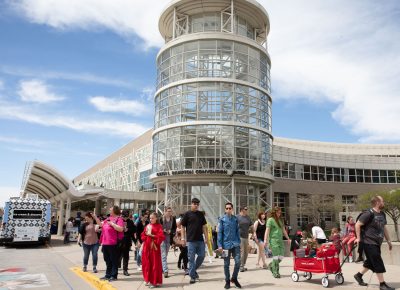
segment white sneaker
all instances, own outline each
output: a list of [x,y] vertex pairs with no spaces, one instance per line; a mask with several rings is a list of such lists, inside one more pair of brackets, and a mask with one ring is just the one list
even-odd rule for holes
[[140,265],[137,269],[138,271],[142,271],[142,267]]
[[349,263],[352,263],[353,261],[353,257],[349,257]]

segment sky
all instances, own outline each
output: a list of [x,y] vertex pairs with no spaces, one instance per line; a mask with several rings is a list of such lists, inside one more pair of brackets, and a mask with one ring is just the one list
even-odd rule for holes
[[[26,162],[37,159],[49,164],[72,179],[153,126],[153,99],[156,75],[155,57],[163,42],[158,30],[158,17],[168,2],[162,0],[0,0],[0,207],[9,196],[18,195]],[[268,40],[268,49],[272,62],[273,136],[332,142],[357,143],[399,143],[400,139],[400,52],[400,2],[395,0],[379,1],[356,0],[352,1],[336,0],[258,0],[269,13],[271,28]]]

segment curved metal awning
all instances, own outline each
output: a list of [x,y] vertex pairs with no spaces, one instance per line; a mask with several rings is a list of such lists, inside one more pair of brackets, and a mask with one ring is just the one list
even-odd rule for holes
[[35,160],[27,163],[25,170],[21,189],[21,193],[24,198],[29,193],[38,194],[41,198],[49,200],[56,201],[62,194],[65,199],[65,197],[76,198],[83,197],[84,195],[75,189],[74,184],[60,172],[51,166],[40,161]]

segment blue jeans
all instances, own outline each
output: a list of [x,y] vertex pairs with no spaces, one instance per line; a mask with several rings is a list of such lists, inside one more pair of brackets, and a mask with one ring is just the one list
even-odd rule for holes
[[90,252],[92,252],[92,259],[93,267],[94,269],[97,265],[98,259],[98,255],[99,243],[94,244],[92,245],[88,245],[84,243],[82,244],[84,253],[83,262],[84,267],[85,267],[89,264],[88,263]]
[[142,264],[142,249],[143,245],[141,245],[140,249],[136,249],[137,253],[137,260],[136,258],[137,265],[139,268]]
[[224,269],[225,279],[226,281],[230,281],[230,272],[229,268],[230,264],[230,260],[231,254],[234,259],[234,268],[232,276],[232,279],[235,280],[238,278],[238,274],[240,267],[240,246],[238,246],[228,250],[228,256],[224,258]]
[[[189,274],[192,279],[196,279],[196,273],[197,269],[201,266],[204,260],[205,256],[205,246],[204,241],[195,241],[191,242],[187,242],[188,251],[189,265]],[[197,254],[197,258],[195,260],[195,258],[196,253]]]
[[[170,246],[169,242],[165,240],[161,243],[161,251],[162,263],[162,267],[163,273],[169,272],[168,271],[167,258]],[[170,238],[168,237],[167,237],[168,239]]]

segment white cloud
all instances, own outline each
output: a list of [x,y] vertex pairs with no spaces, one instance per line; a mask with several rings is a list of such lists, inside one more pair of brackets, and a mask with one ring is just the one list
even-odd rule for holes
[[119,112],[131,115],[138,116],[151,112],[151,108],[147,105],[135,100],[130,100],[113,98],[109,98],[101,96],[90,97],[89,101],[96,109],[102,112]]
[[39,70],[32,70],[27,68],[23,68],[4,66],[0,66],[0,71],[6,74],[22,77],[33,77],[43,79],[58,79],[72,81],[76,81],[86,83],[92,83],[127,88],[134,88],[134,81],[118,79],[104,76],[95,75],[91,73],[85,72],[76,72],[72,73],[68,72],[53,71]]
[[60,101],[64,99],[64,97],[56,95],[55,93],[51,92],[49,87],[43,82],[39,80],[31,80],[27,81],[20,81],[20,88],[18,92],[19,96],[20,96],[22,101],[26,102],[39,103],[47,103]]
[[139,124],[109,119],[98,119],[87,116],[87,118],[82,118],[74,116],[71,114],[67,115],[63,115],[63,113],[57,112],[48,112],[38,111],[32,108],[25,106],[21,106],[4,102],[0,102],[0,119],[6,119],[17,120],[49,127],[54,127],[65,128],[81,132],[97,134],[120,136],[127,138],[135,138],[149,129]]
[[272,78],[273,98],[280,98],[289,101],[295,98],[302,98],[314,102],[328,102],[338,105],[331,116],[358,137],[361,142],[392,142],[400,141],[400,132],[397,125],[400,121],[400,57],[398,53],[400,49],[400,31],[396,16],[400,11],[399,3],[394,1],[379,5],[374,1],[360,1],[356,2],[340,1],[292,1],[260,0],[269,12],[271,23],[271,31],[269,39],[269,49],[272,61]]
[[159,47],[163,42],[162,38],[159,33],[157,27],[158,18],[163,8],[168,3],[160,0],[150,2],[146,0],[115,0],[111,1],[105,0],[38,0],[34,1],[26,0],[17,0],[9,3],[16,9],[28,18],[31,22],[45,24],[58,29],[84,29],[88,30],[95,29],[99,27],[109,29],[126,38],[131,38],[134,34],[145,40],[145,47]]
[[10,197],[16,197],[20,196],[20,189],[19,187],[7,186],[0,186],[0,207],[4,207],[6,201],[8,201]]
[[0,78],[0,91],[4,89],[4,83]]
[[4,136],[0,136],[0,143],[5,143],[18,145],[22,145],[36,147],[43,147],[47,145],[49,145],[49,143],[55,143],[53,142],[38,140],[34,140],[30,138],[26,138]]
[[[383,3],[374,1],[316,0],[259,0],[269,13],[271,24],[271,32],[269,38],[269,49],[272,60],[272,79],[273,97],[290,100],[294,98],[304,98],[312,102],[329,102],[338,106],[331,115],[334,119],[360,138],[360,142],[387,142],[400,141],[400,130],[396,127],[400,120],[400,53],[400,29],[398,23],[400,5],[398,1],[387,1]],[[159,0],[117,0],[113,1],[103,0],[39,0],[35,1],[19,0],[9,3],[34,23],[46,24],[57,29],[93,29],[104,28],[109,29],[128,39],[137,34],[144,42],[143,47],[161,46],[163,42],[158,31],[158,16],[167,2]]]

